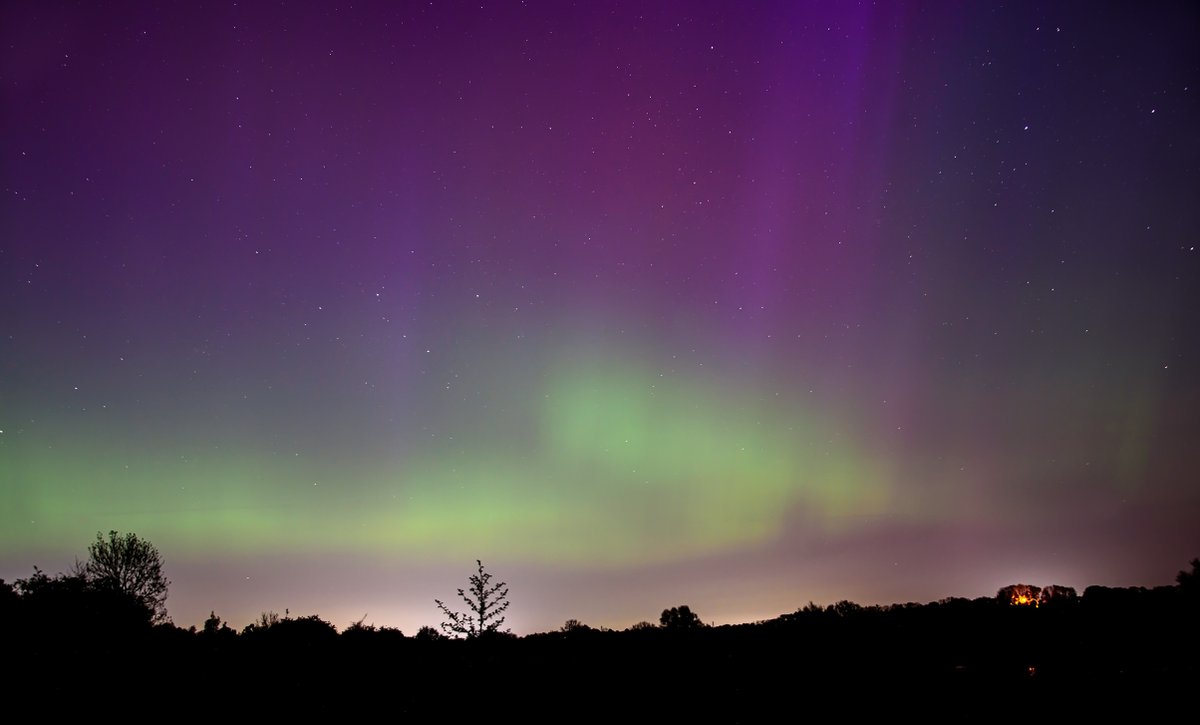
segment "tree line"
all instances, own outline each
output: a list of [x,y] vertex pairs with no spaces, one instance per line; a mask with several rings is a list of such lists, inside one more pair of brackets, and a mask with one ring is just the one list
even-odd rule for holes
[[706,625],[687,604],[664,609],[659,617],[618,631],[569,619],[557,630],[518,637],[503,627],[509,590],[478,562],[466,588],[458,590],[465,613],[434,600],[444,619],[441,630],[426,626],[409,636],[399,630],[358,621],[340,630],[318,616],[268,612],[238,630],[213,612],[201,627],[177,628],[166,616],[167,582],[158,550],[134,535],[111,532],[92,543],[87,560],[54,577],[35,568],[33,576],[0,585],[0,635],[22,664],[14,680],[31,692],[68,697],[119,685],[132,676],[165,698],[187,697],[190,687],[208,677],[258,683],[267,691],[303,699],[324,688],[390,688],[403,681],[413,699],[400,702],[400,711],[423,712],[429,696],[459,696],[462,682],[471,682],[470,697],[494,697],[546,687],[565,699],[585,685],[615,687],[610,704],[633,695],[619,690],[620,682],[655,682],[657,702],[679,688],[709,693],[720,701],[712,707],[762,707],[799,683],[820,693],[847,683],[944,688],[948,692],[987,692],[1007,696],[1110,688],[1114,691],[1186,685],[1200,673],[1197,619],[1199,558],[1177,576],[1175,586],[1121,588],[1089,586],[1079,595],[1070,587],[1013,584],[988,597],[876,606],[843,601],[827,605],[811,603],[772,619],[737,625]]

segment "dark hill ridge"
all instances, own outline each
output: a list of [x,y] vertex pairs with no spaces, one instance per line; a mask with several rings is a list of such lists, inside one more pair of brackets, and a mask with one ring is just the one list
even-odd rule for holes
[[523,636],[496,635],[467,640],[448,639],[426,629],[414,637],[360,623],[340,632],[318,617],[268,617],[238,633],[213,616],[202,630],[152,624],[109,591],[97,596],[71,587],[69,577],[24,591],[2,587],[5,650],[22,665],[10,680],[11,692],[85,706],[135,687],[142,697],[165,705],[190,702],[207,689],[239,706],[299,709],[334,714],[350,704],[414,714],[487,705],[550,718],[565,712],[671,714],[687,711],[733,720],[765,718],[780,707],[795,707],[798,701],[871,707],[926,699],[1019,702],[1099,703],[1113,698],[1161,704],[1193,690],[1197,679],[1197,593],[1182,575],[1180,585],[1153,589],[1090,587],[1080,596],[1051,599],[1036,607],[1013,605],[1003,589],[996,598],[946,599],[934,603],[863,607],[848,601],[822,607],[812,605],[764,622],[718,626],[639,626],[622,631],[595,629],[571,619],[563,630]]

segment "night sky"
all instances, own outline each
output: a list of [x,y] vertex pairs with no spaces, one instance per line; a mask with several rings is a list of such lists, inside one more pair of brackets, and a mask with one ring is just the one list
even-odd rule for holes
[[686,602],[708,622],[748,621],[843,598],[869,604],[990,595],[1006,583],[1164,585],[1200,551],[1200,41],[1200,8],[1195,3],[680,2],[412,3],[4,3],[0,28],[0,577],[66,570],[101,530],[135,531],[161,549],[172,584],[167,608],[177,625],[200,624],[212,609],[239,628],[265,609],[404,628],[441,622],[433,598],[452,599],[479,559],[511,588],[510,624],[518,633],[557,628],[567,617],[620,628]]

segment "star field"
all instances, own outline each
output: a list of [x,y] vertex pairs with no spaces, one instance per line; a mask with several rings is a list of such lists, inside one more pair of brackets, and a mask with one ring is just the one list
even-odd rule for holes
[[324,7],[217,2],[200,7],[72,3],[5,6],[0,19],[0,576],[66,568],[100,529],[134,530],[160,547],[173,583],[167,607],[177,624],[199,623],[212,609],[240,626],[267,608],[415,628],[438,621],[431,599],[454,591],[478,557],[512,586],[511,624],[520,632],[554,628],[567,618],[622,627],[684,601],[710,622],[765,618],[812,601],[886,602],[986,595],[1011,582],[1165,584],[1200,548],[1197,466],[1200,125],[1200,14],[1190,5],[889,3],[497,3],[361,4]]

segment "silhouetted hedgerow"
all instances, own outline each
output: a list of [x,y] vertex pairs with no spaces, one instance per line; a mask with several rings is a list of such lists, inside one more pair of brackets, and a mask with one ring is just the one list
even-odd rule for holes
[[[35,573],[30,578],[0,585],[0,608],[7,651],[16,663],[10,691],[80,703],[103,701],[131,685],[171,703],[252,702],[262,707],[288,707],[308,716],[343,714],[353,704],[401,715],[457,717],[482,704],[507,703],[517,719],[596,718],[675,719],[684,713],[719,720],[755,721],[768,718],[803,697],[806,703],[845,706],[847,690],[882,705],[925,696],[1020,706],[1050,699],[1077,704],[1098,697],[1165,703],[1190,689],[1199,675],[1197,612],[1186,574],[1175,587],[1133,588],[1088,587],[1080,597],[1058,588],[1038,606],[1013,605],[1011,595],[877,606],[842,601],[824,606],[811,603],[773,619],[748,624],[705,626],[686,604],[663,611],[660,627],[645,621],[622,631],[594,628],[572,619],[553,632],[453,639],[427,626],[412,636],[360,620],[339,632],[320,616],[265,615],[239,632],[214,612],[200,629],[152,624],[149,611],[133,597],[91,587],[84,577]],[[214,688],[229,699],[197,699],[198,689]]]

